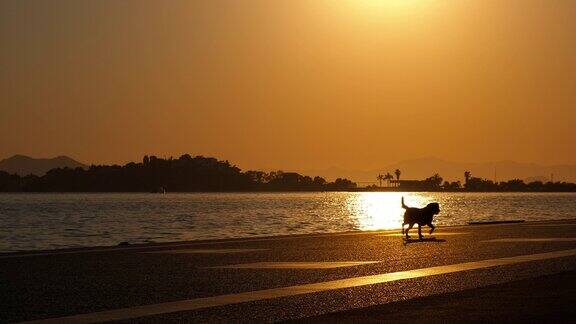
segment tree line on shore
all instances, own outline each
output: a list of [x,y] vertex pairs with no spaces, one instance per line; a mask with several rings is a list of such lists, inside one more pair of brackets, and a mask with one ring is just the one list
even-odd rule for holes
[[564,182],[546,182],[536,181],[527,183],[519,179],[498,182],[473,176],[468,170],[464,174],[464,185],[459,181],[445,181],[438,173],[422,180],[400,180],[401,171],[397,169],[391,174],[377,176],[380,186],[374,185],[359,189],[356,183],[344,178],[339,178],[330,183],[320,176],[312,177],[292,172],[274,171],[270,172],[256,171],[243,171],[226,161],[221,161],[211,157],[195,156],[186,154],[176,159],[164,159],[153,156],[145,156],[140,163],[131,162],[123,166],[115,165],[92,165],[88,169],[78,168],[60,168],[52,169],[42,176],[31,175],[21,176],[0,171],[0,192],[187,192],[279,191],[344,191],[383,190],[382,181],[389,181],[386,190],[403,191],[459,191],[482,192],[500,191],[553,192],[576,192],[576,184]]
[[545,182],[541,181],[533,181],[527,183],[520,179],[513,179],[506,181],[497,182],[479,177],[473,177],[470,171],[466,171],[464,174],[465,180],[464,188],[468,191],[523,191],[546,192],[572,192],[576,191],[576,183],[562,182],[561,181],[555,182],[549,181]]
[[145,156],[140,163],[131,162],[123,166],[115,165],[92,165],[88,169],[78,168],[60,168],[52,169],[42,176],[31,175],[21,176],[0,171],[0,192],[162,192],[166,191],[175,192],[221,192],[244,191],[327,191],[350,190],[356,188],[356,183],[341,177],[330,183],[320,176],[311,177],[292,172],[275,171],[271,172],[255,171],[242,172],[239,168],[226,161],[221,161],[211,157],[195,156],[186,154],[176,159],[165,159],[154,156]]
[[[388,180],[388,190],[407,190],[430,191],[457,191],[480,192],[576,192],[576,184],[567,182],[551,182],[533,181],[527,183],[520,179],[514,179],[506,181],[497,182],[479,177],[473,177],[470,171],[464,171],[464,177],[465,181],[463,185],[460,181],[446,181],[437,173],[423,180],[406,180],[400,181],[400,170],[395,170],[396,182],[393,182],[393,178],[389,172],[385,175],[380,174],[375,178],[380,182],[380,189],[382,186],[382,180]],[[370,186],[369,189],[378,189],[379,187],[374,186]]]

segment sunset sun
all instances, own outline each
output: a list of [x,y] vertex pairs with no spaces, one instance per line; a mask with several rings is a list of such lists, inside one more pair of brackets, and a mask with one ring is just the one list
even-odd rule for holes
[[375,10],[380,9],[384,10],[391,9],[410,9],[415,7],[421,4],[422,0],[355,0],[353,3],[359,7],[371,10]]

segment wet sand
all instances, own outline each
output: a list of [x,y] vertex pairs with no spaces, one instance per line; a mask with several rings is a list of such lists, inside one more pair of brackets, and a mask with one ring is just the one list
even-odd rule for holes
[[333,313],[302,319],[298,322],[317,323],[357,323],[361,322],[412,323],[496,322],[500,323],[521,322],[573,322],[576,315],[576,307],[574,307],[574,296],[576,296],[576,271],[570,271],[557,274],[499,284],[456,292],[417,298],[410,300]]
[[[438,228],[433,239],[406,243],[397,231],[360,232],[198,242],[183,242],[151,245],[36,252],[0,255],[0,322],[40,320],[91,322],[106,320],[133,322],[206,322],[233,321],[266,322],[292,320],[327,321],[342,320],[396,320],[455,321],[547,318],[551,312],[563,316],[570,312],[564,298],[573,294],[576,263],[575,220],[566,221]],[[505,308],[503,302],[517,302]],[[530,306],[540,301],[540,307]]]

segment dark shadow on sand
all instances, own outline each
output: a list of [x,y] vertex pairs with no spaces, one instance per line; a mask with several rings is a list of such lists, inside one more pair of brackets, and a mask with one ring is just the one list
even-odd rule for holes
[[421,243],[430,242],[439,243],[446,242],[446,240],[444,239],[439,239],[435,237],[427,237],[420,239],[416,238],[416,239],[411,238],[407,239],[405,237],[403,241],[404,245],[405,245],[413,243]]

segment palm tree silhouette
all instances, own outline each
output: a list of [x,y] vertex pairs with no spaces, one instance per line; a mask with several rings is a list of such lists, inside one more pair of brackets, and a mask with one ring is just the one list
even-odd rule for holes
[[399,181],[401,173],[402,172],[398,169],[397,168],[394,172],[395,175],[397,180],[397,184],[399,187]]
[[377,177],[377,179],[379,182],[380,187],[382,187],[382,180],[386,179],[385,178],[382,174],[379,174]]
[[387,186],[390,187],[390,182],[393,178],[393,177],[388,171],[384,177],[385,180],[387,180]]

